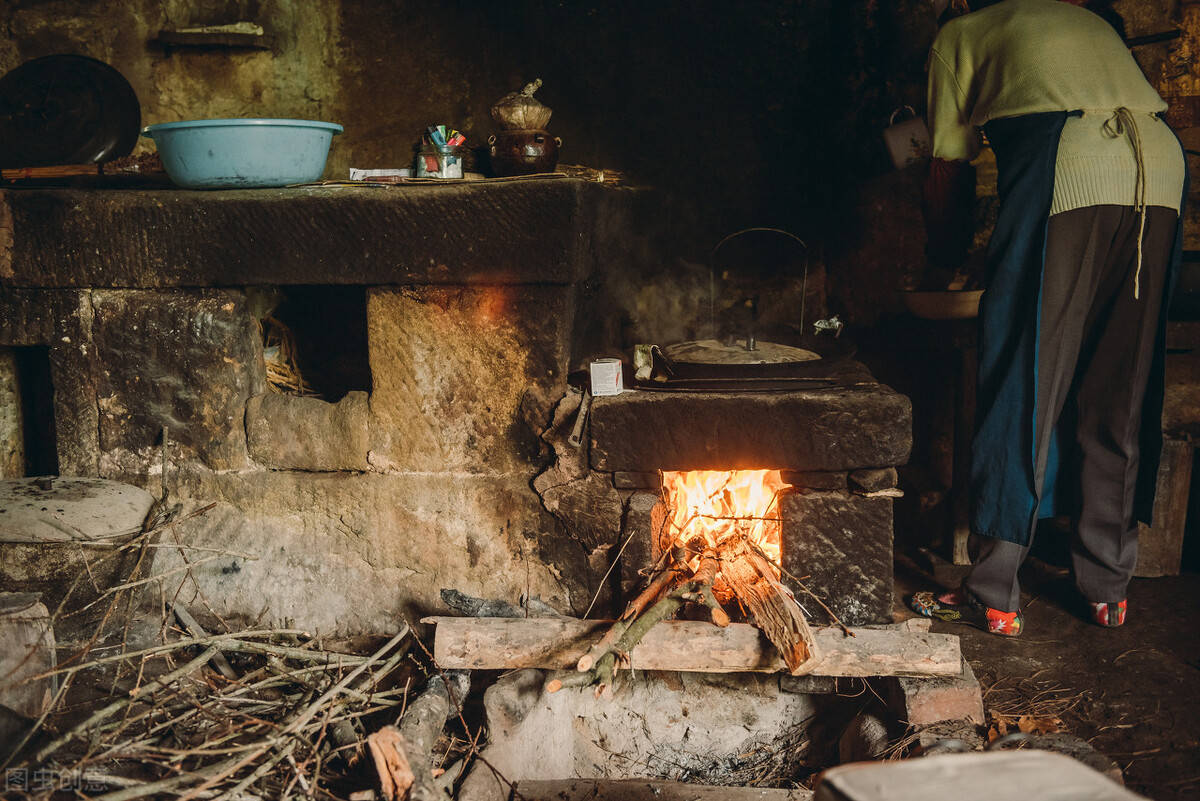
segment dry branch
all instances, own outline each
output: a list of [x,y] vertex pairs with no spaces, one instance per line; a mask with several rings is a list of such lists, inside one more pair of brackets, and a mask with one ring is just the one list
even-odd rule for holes
[[432,677],[421,695],[409,705],[399,725],[399,730],[410,747],[408,757],[413,769],[414,780],[409,797],[410,801],[431,801],[440,797],[440,791],[432,775],[432,755],[434,746],[442,730],[450,718],[457,714],[470,689],[470,676],[465,672],[453,672]]
[[[73,719],[50,744],[15,764],[30,772],[50,768],[58,775],[79,776],[110,790],[94,797],[108,801],[130,801],[151,796],[179,799],[294,797],[300,791],[312,798],[327,797],[324,788],[345,778],[346,761],[331,757],[362,745],[349,722],[403,705],[404,690],[377,691],[378,685],[399,666],[407,648],[407,626],[369,657],[323,652],[315,641],[302,647],[255,640],[273,639],[278,632],[266,630],[225,635],[187,637],[142,651],[87,661],[86,654],[65,671],[67,682],[83,674],[99,678],[124,661],[138,666],[133,689],[118,697],[93,702],[93,710],[64,707],[62,692],[54,699],[49,726]],[[201,670],[222,650],[248,652],[258,665],[232,681]],[[333,730],[349,730],[351,742],[335,741]],[[153,675],[165,663],[161,676]]]
[[[184,628],[191,636],[200,638],[207,637],[208,633],[199,624],[186,608],[178,604],[174,604],[171,608],[176,617]],[[227,679],[236,680],[238,676],[224,655],[219,650],[212,659],[213,666]]]
[[678,579],[678,575],[674,570],[668,569],[657,574],[643,591],[629,603],[622,615],[605,634],[578,662],[576,668],[581,672],[590,671],[606,654],[610,653],[617,642],[647,607],[659,601],[663,596]]

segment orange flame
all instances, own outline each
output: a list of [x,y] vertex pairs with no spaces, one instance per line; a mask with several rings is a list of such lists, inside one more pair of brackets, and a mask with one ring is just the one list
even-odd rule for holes
[[779,470],[758,470],[712,471],[663,471],[662,487],[669,518],[663,538],[668,546],[684,545],[700,536],[710,548],[735,545],[738,540],[744,539],[759,549],[777,566],[781,564],[781,525],[778,499],[781,492],[791,487],[782,478]]

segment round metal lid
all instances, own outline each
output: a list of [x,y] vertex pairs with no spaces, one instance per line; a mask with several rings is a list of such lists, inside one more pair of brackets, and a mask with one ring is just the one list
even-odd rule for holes
[[686,364],[726,365],[784,364],[812,361],[822,358],[815,351],[771,342],[757,342],[754,350],[747,350],[740,341],[731,345],[714,339],[684,342],[663,347],[664,354],[674,362]]

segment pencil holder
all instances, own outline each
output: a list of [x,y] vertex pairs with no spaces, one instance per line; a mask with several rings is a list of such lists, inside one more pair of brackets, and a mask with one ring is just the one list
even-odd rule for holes
[[457,146],[451,146],[423,145],[416,156],[415,165],[415,176],[421,178],[462,179],[464,171],[464,160],[468,152],[468,148]]

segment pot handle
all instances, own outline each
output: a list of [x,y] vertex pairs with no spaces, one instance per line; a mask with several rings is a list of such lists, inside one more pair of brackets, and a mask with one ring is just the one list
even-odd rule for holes
[[489,151],[491,156],[496,156],[496,146],[495,148],[496,136],[491,134],[488,139]]
[[907,112],[906,120],[911,119],[916,117],[916,113],[912,106],[904,105],[894,110],[889,119],[889,126],[897,124],[896,123],[897,116],[902,114],[903,112]]

